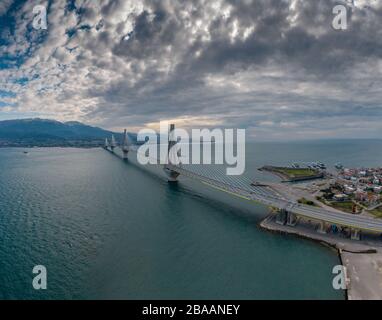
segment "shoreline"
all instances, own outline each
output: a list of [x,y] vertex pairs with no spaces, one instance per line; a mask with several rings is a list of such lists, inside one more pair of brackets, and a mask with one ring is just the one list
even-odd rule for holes
[[265,231],[287,235],[291,235],[318,243],[327,247],[332,250],[336,250],[341,264],[346,267],[347,272],[347,286],[344,291],[346,300],[378,300],[382,299],[382,250],[373,244],[361,241],[358,242],[330,234],[323,234],[317,233],[314,229],[302,226],[296,226],[280,225],[276,223],[273,215],[269,215],[259,223],[259,227]]

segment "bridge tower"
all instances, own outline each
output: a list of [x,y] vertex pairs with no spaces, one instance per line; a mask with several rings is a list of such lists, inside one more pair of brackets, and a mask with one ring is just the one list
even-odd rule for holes
[[112,152],[114,152],[115,147],[117,146],[116,141],[114,137],[114,135],[112,135],[111,138],[111,142],[110,147]]
[[106,151],[109,147],[109,142],[107,138],[105,140],[104,149],[106,149]]
[[127,133],[127,131],[125,128],[124,133],[122,145],[123,156],[123,160],[127,160],[128,159],[128,155],[130,143],[130,140]]
[[172,147],[176,145],[177,141],[176,142],[175,131],[175,125],[171,123],[168,138],[168,145],[167,162],[164,167],[164,170],[168,178],[168,182],[177,182],[177,179],[179,175],[179,173],[173,170],[172,167],[177,165],[176,161],[177,157],[177,153]]

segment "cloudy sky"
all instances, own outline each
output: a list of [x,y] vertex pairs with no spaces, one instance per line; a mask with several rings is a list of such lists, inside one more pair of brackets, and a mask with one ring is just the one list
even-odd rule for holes
[[[185,128],[215,127],[246,128],[248,137],[262,140],[303,139],[356,137],[360,138],[381,137],[382,128],[382,0],[130,0],[20,1],[0,0],[0,120],[16,118],[38,117],[62,120],[75,120],[112,129],[127,127],[132,131],[145,127],[155,127],[160,120],[170,120]],[[336,30],[332,27],[333,7],[338,4],[345,4],[348,12],[348,30]],[[48,30],[33,29],[33,8],[37,5],[47,6]]]

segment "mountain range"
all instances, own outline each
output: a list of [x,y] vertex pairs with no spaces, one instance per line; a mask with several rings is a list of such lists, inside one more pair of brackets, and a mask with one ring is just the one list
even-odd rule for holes
[[[113,133],[117,140],[122,138],[122,134],[87,125],[76,121],[62,122],[45,119],[36,118],[32,119],[21,119],[0,121],[0,146],[76,146],[86,147],[103,145],[105,138],[110,138]],[[136,135],[129,132],[130,139],[136,142]]]

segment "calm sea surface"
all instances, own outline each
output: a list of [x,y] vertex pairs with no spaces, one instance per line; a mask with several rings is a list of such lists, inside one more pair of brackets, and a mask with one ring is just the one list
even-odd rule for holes
[[[183,178],[177,186],[169,185],[159,168],[142,169],[132,160],[126,164],[117,157],[101,149],[64,149],[58,148],[36,149],[24,154],[22,149],[0,149],[0,299],[89,299],[93,298],[144,299],[344,299],[343,293],[332,289],[332,267],[340,262],[335,252],[314,243],[291,237],[268,233],[260,230],[256,224],[268,213],[265,207],[245,203]],[[298,161],[321,161],[333,166],[338,161],[348,166],[382,166],[382,141],[333,141],[289,143],[260,143],[247,145],[247,175],[261,179],[273,179],[255,170],[265,164],[287,164]],[[48,271],[48,290],[38,292],[32,288],[33,265],[45,265]]]

